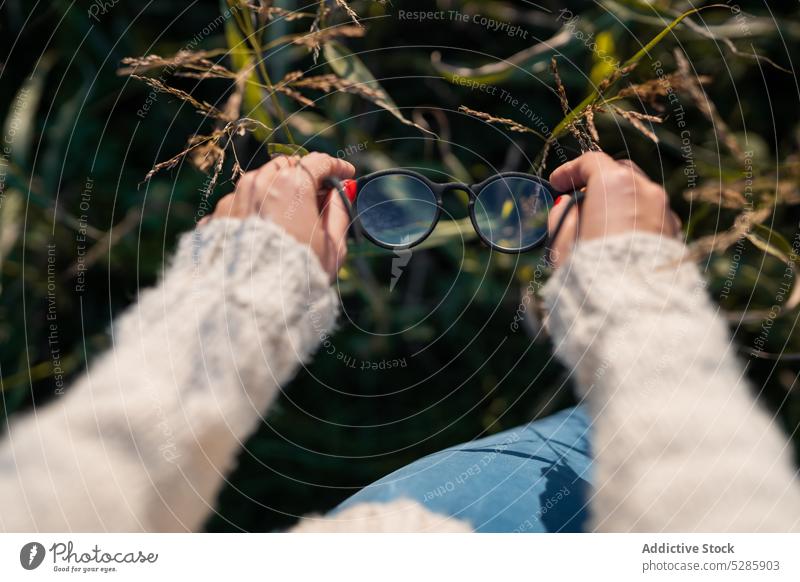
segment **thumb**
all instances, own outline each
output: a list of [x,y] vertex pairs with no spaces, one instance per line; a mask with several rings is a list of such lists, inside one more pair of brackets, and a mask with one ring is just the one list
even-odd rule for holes
[[347,250],[347,234],[351,221],[350,215],[339,193],[335,190],[331,190],[328,194],[324,205],[321,212],[321,219],[326,240],[326,245],[331,251],[337,263],[337,270],[339,265],[345,258]]
[[[555,267],[557,267],[564,263],[578,235],[578,209],[577,204],[571,207],[568,203],[569,195],[562,195],[556,199],[554,206],[550,209],[548,217],[548,230],[552,238],[556,229],[563,219],[564,221],[556,239],[551,241],[549,251],[550,255],[550,259]],[[564,218],[569,209],[569,214]]]
[[355,168],[349,163],[341,159],[332,157],[326,154],[318,152],[313,152],[301,158],[298,165],[311,180],[316,191],[322,189],[322,183],[325,178],[329,176],[335,177],[341,180],[354,177],[355,172]]

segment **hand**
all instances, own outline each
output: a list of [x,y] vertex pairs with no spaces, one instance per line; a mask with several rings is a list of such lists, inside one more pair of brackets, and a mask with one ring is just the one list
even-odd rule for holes
[[[573,205],[551,249],[553,261],[556,267],[564,263],[576,241],[600,238],[635,230],[663,234],[670,237],[680,234],[681,222],[670,208],[667,194],[663,188],[649,179],[639,167],[629,160],[616,161],[605,153],[591,152],[583,155],[562,165],[551,173],[550,182],[556,190],[569,192],[584,189],[586,195],[579,208]],[[558,199],[550,214],[549,227],[552,231],[561,219],[567,206],[564,198]]]
[[220,199],[213,213],[202,220],[200,225],[215,218],[244,218],[255,215],[268,218],[281,227],[301,243],[309,245],[333,281],[346,255],[346,237],[350,217],[339,196],[323,187],[324,178],[331,176],[344,180],[354,176],[355,168],[349,163],[322,153],[315,152],[302,157],[280,157],[269,162],[256,170],[245,173],[238,182],[234,192]]

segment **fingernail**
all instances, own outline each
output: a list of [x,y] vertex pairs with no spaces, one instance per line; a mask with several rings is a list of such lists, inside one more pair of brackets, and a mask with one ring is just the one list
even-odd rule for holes
[[554,206],[558,205],[562,200],[564,197],[564,195],[560,195],[560,196],[556,198],[554,202]]

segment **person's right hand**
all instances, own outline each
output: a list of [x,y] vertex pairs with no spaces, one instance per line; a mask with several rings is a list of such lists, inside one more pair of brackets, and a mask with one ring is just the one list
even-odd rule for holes
[[[649,179],[639,167],[629,160],[617,161],[604,153],[590,152],[566,163],[554,170],[550,177],[550,182],[557,191],[568,192],[584,189],[586,195],[580,206],[573,206],[551,249],[551,257],[556,268],[565,262],[577,240],[585,240],[601,238],[635,230],[656,233],[671,237],[679,235],[680,221],[670,208],[667,194],[662,187]],[[558,198],[550,213],[549,227],[552,231],[564,214],[566,197]]]
[[323,185],[324,179],[331,176],[342,180],[352,178],[356,170],[349,162],[318,152],[313,152],[301,158],[297,156],[276,158],[257,169],[246,173],[239,179],[235,192],[220,199],[212,214],[201,220],[200,224],[219,218],[246,218],[250,216],[259,216],[270,219],[301,243],[308,245],[317,256],[330,277],[334,279],[346,255],[346,235],[350,220],[349,214],[341,199]]

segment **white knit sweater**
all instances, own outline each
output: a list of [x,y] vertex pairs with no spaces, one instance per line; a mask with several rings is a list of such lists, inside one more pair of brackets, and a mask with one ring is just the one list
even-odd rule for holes
[[[182,238],[175,258],[157,287],[143,293],[137,303],[111,327],[114,349],[91,363],[84,377],[55,402],[13,422],[0,447],[0,531],[181,531],[198,529],[208,515],[245,439],[253,432],[280,389],[310,357],[335,322],[339,302],[314,254],[272,223],[255,217],[243,221],[216,219]],[[683,245],[643,233],[582,244],[544,290],[558,356],[573,370],[593,416],[596,491],[591,500],[594,527],[599,530],[784,531],[800,529],[800,491],[790,459],[790,445],[750,395],[725,328],[706,297],[698,272],[692,265],[662,267],[683,255]],[[469,524],[435,514],[415,502],[400,500],[393,503],[359,505],[332,517],[305,517],[294,531],[470,531]]]

